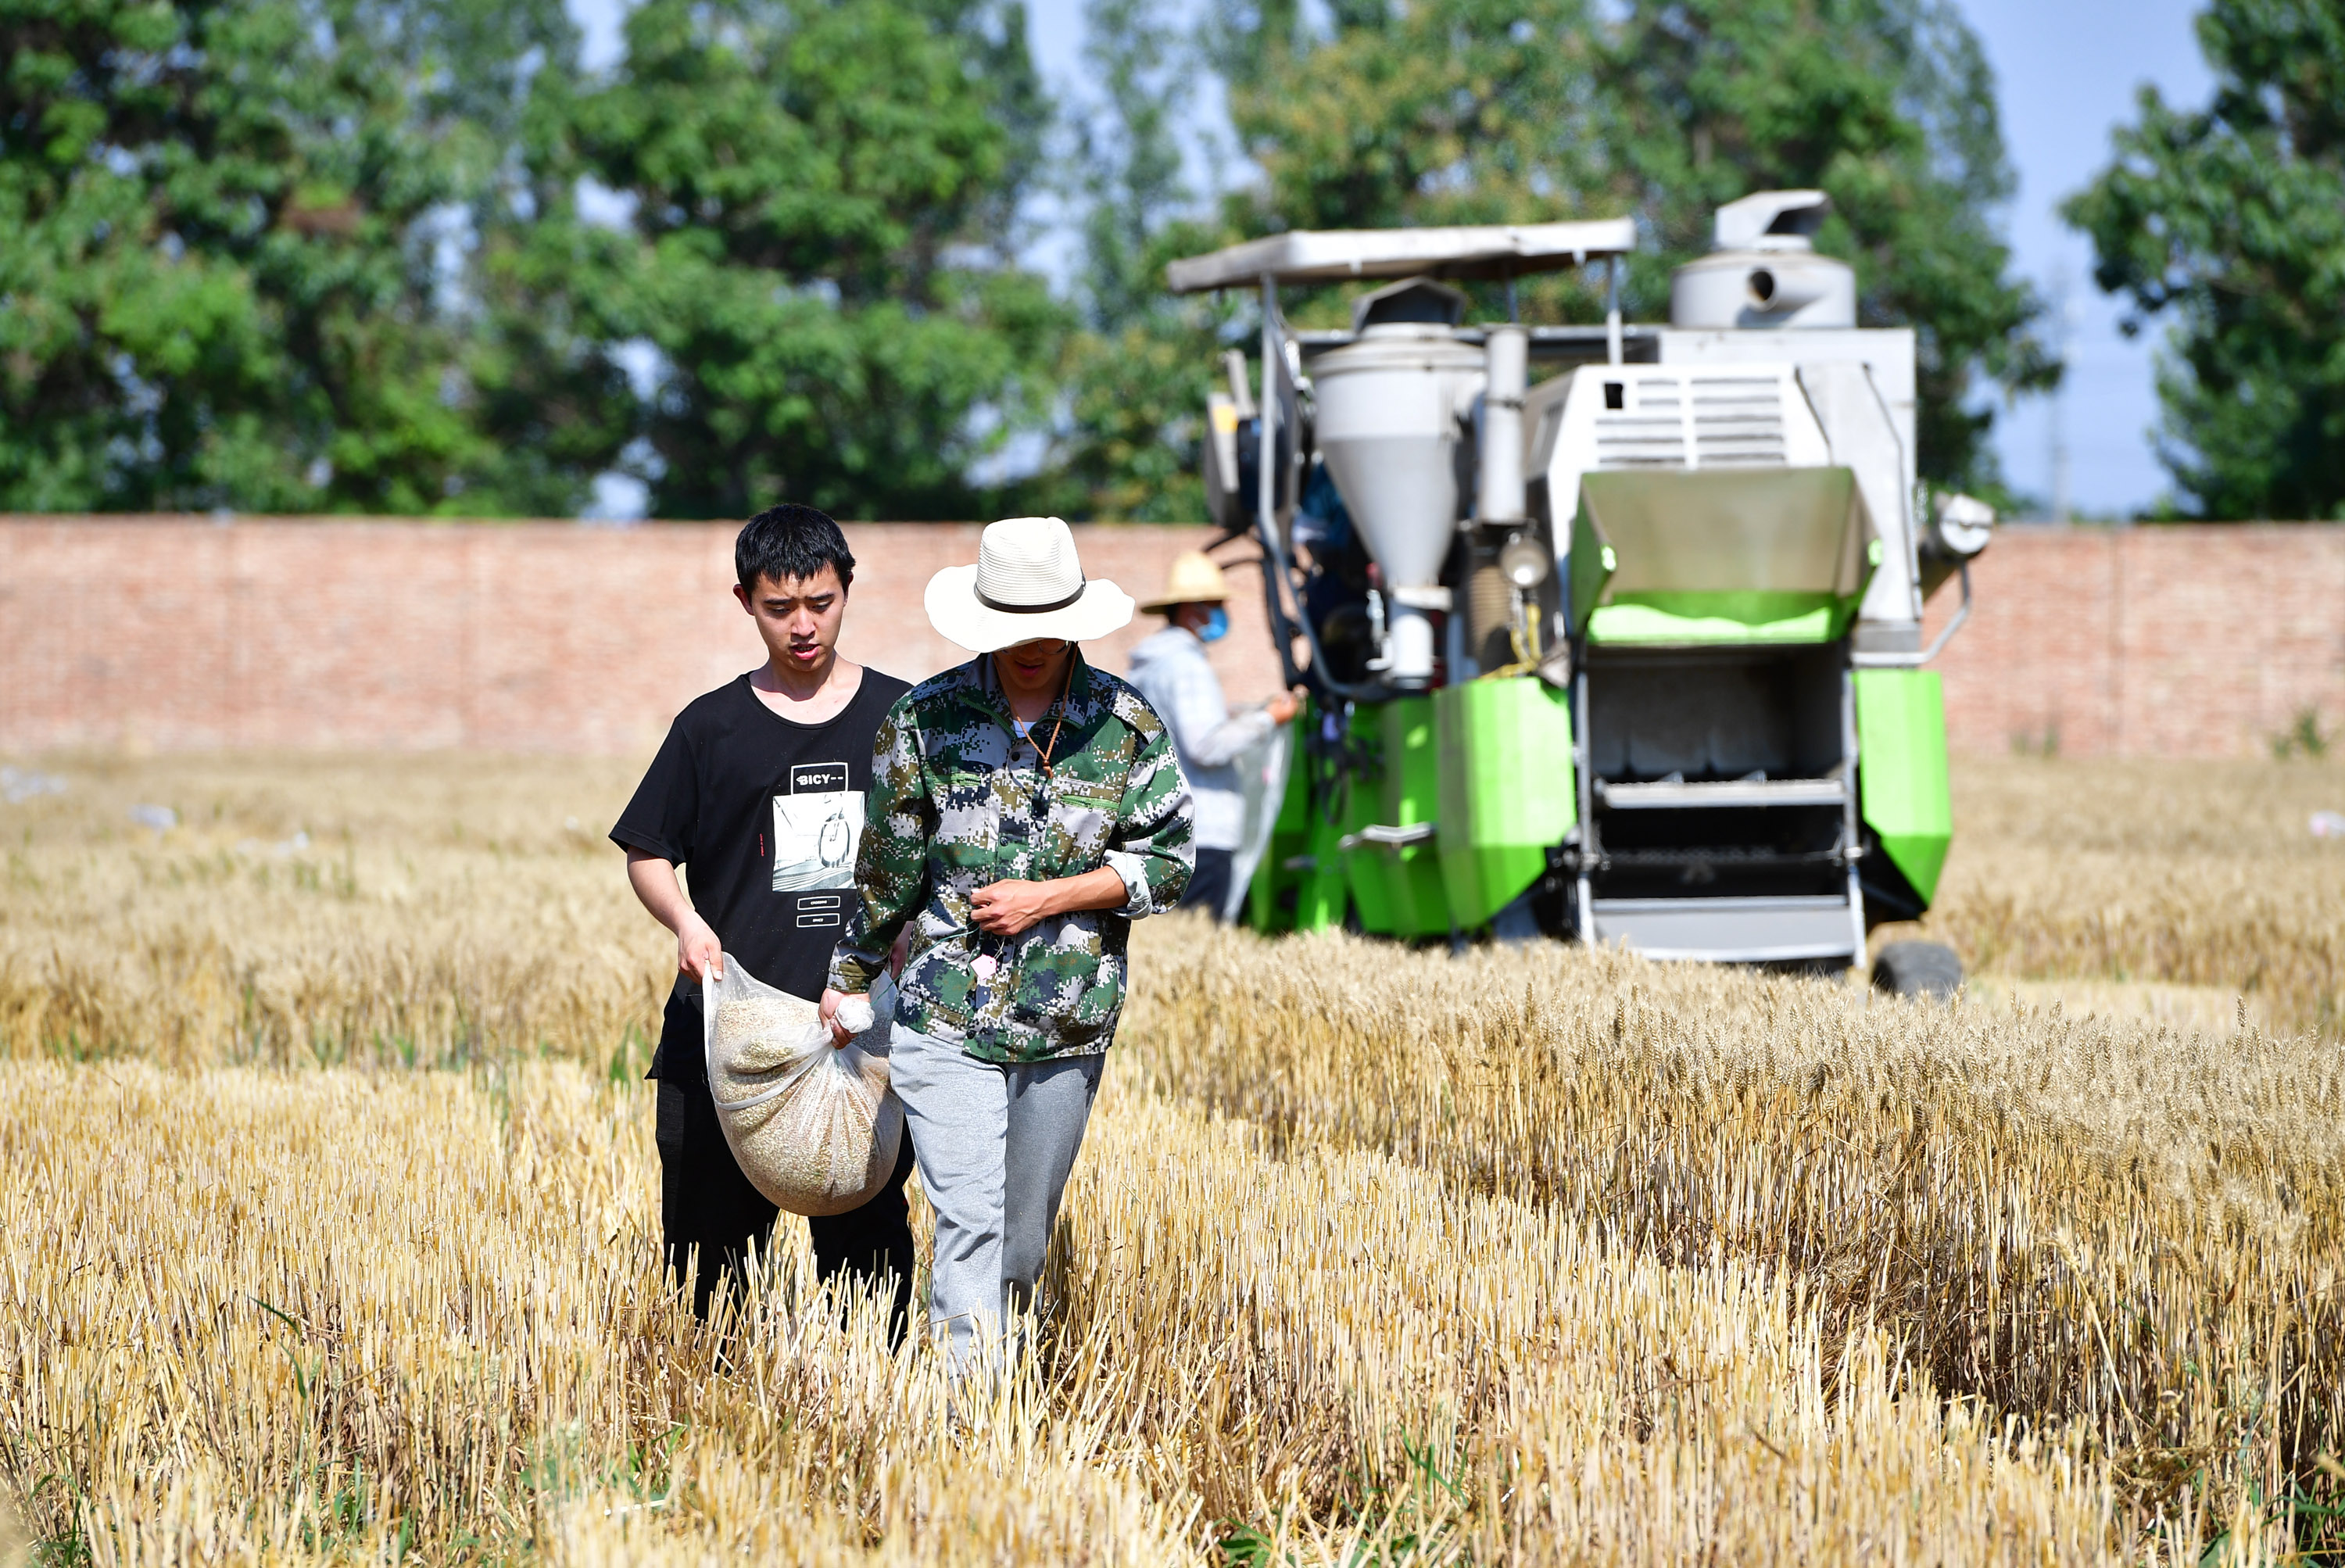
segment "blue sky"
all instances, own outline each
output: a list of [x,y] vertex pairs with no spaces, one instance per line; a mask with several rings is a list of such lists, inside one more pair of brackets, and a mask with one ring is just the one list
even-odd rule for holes
[[[2117,305],[2091,286],[2091,248],[2057,220],[2056,207],[2107,160],[2110,127],[2129,117],[2138,87],[2154,83],[2172,102],[2202,103],[2211,84],[2192,35],[2193,0],[1957,0],[1995,67],[2005,136],[2020,182],[2016,199],[2004,218],[2015,251],[2015,268],[2048,291],[2065,273],[2071,307],[2067,382],[2059,400],[2069,454],[2070,495],[2080,514],[2122,514],[2150,504],[2166,486],[2148,436],[2157,416],[2152,377],[2153,332],[2130,342],[2117,331]],[[2053,494],[2050,400],[2034,399],[1998,412],[1998,440],[2006,475],[2019,489],[2047,499]],[[1073,97],[1081,76],[1081,0],[1028,0],[1037,61],[1061,97]],[[616,19],[625,0],[568,0],[588,34],[588,66],[605,64],[617,54]]]
[[[2172,103],[2203,104],[2212,87],[2190,25],[2199,5],[2178,0],[2128,0],[2123,5],[2075,0],[1962,0],[1961,5],[1995,68],[2005,137],[2019,178],[2019,194],[2005,219],[2017,270],[2047,290],[2065,267],[2074,307],[2062,408],[2070,452],[2071,493],[2080,512],[2120,514],[2151,502],[2167,485],[2147,434],[2157,415],[2152,376],[2153,329],[2131,342],[2118,334],[2117,302],[2091,286],[2091,246],[2057,220],[2056,207],[2108,161],[2110,127],[2130,117],[2139,85],[2154,83]],[[2032,399],[1998,418],[2005,473],[2022,489],[2047,498],[2051,492],[2047,402]]]

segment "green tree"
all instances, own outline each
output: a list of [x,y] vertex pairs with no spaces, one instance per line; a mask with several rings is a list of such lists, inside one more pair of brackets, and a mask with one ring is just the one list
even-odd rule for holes
[[1199,521],[1205,513],[1199,465],[1205,396],[1216,374],[1215,355],[1234,307],[1213,299],[1174,299],[1163,290],[1165,262],[1218,243],[1218,233],[1196,219],[1197,201],[1183,177],[1183,153],[1174,131],[1193,107],[1197,52],[1169,18],[1163,0],[1090,0],[1085,11],[1085,62],[1103,97],[1075,126],[1075,197],[1081,211],[1082,264],[1077,292],[1083,330],[1071,335],[1061,365],[1064,428],[1048,469],[1030,488],[1034,505],[1080,517],[1134,521]]
[[[1085,175],[1083,302],[1089,331],[1075,340],[1066,376],[1071,433],[1051,474],[1067,506],[1089,516],[1193,521],[1204,511],[1198,473],[1205,394],[1221,383],[1220,351],[1252,346],[1255,307],[1245,294],[1175,300],[1162,292],[1166,261],[1274,229],[1509,220],[1579,210],[1589,178],[1589,44],[1578,0],[1447,0],[1390,13],[1348,1],[1334,7],[1332,35],[1311,35],[1287,0],[1223,4],[1200,39],[1186,46],[1155,0],[1093,0],[1087,11],[1087,58],[1105,100],[1080,145]],[[1188,115],[1201,63],[1221,74],[1239,148],[1264,173],[1262,184],[1230,194],[1208,215],[1183,184],[1173,127]],[[1565,277],[1531,285],[1528,307],[1582,318],[1599,308],[1583,280]],[[1345,319],[1337,290],[1290,290],[1282,308],[1305,323]]]
[[2339,348],[2345,314],[2345,13],[2308,0],[2215,0],[2196,24],[2202,50],[2217,79],[2210,104],[2194,112],[2168,106],[2154,87],[2141,90],[2137,121],[2116,133],[2114,161],[2063,213],[2094,239],[2098,285],[2130,300],[2129,331],[2163,313],[2175,324],[2159,362],[2160,455],[2182,496],[2178,510],[2209,519],[2345,517],[2345,352]]
[[441,308],[440,238],[492,157],[492,140],[466,131],[464,96],[503,92],[485,50],[455,52],[427,8],[403,12],[328,0],[0,0],[0,504],[32,509],[445,510],[459,507],[466,473],[492,453],[463,407],[462,334]]
[[633,259],[627,238],[580,219],[573,184],[536,178],[509,188],[476,228],[466,275],[461,367],[462,408],[486,446],[463,474],[458,501],[475,515],[570,516],[583,509],[596,474],[618,467],[640,424],[634,396],[608,335],[597,288],[624,277]]
[[[1941,483],[1995,489],[1983,382],[2012,393],[2050,386],[2058,373],[2029,330],[2041,310],[2031,290],[2012,279],[1993,218],[2012,189],[1988,71],[1975,40],[1944,0],[1634,0],[1615,21],[1599,23],[1578,0],[1339,0],[1325,33],[1305,27],[1290,0],[1224,0],[1216,28],[1240,139],[1265,178],[1232,216],[1242,229],[1544,220],[1633,211],[1656,243],[1630,267],[1629,314],[1663,317],[1670,270],[1708,249],[1715,207],[1759,188],[1818,187],[1833,196],[1835,215],[1819,244],[1859,267],[1863,322],[1917,329],[1922,473]],[[1585,321],[1601,308],[1591,278],[1563,274],[1527,290],[1526,309]]]
[[[1338,0],[1324,34],[1306,27],[1291,0],[1224,0],[1213,23],[1213,51],[1228,83],[1231,112],[1241,148],[1263,172],[1263,181],[1226,203],[1227,226],[1244,235],[1287,229],[1491,223],[1612,215],[1626,204],[1605,156],[1598,93],[1601,43],[1582,0],[1424,0],[1405,5],[1375,0]],[[1584,321],[1601,308],[1590,279],[1569,273],[1525,284],[1524,308],[1538,314]],[[1347,318],[1333,293],[1299,298],[1287,308],[1299,320],[1334,323]],[[1497,309],[1499,294],[1490,290],[1483,308]]]
[[470,461],[448,484],[452,497],[441,508],[489,515],[574,515],[589,498],[594,475],[615,465],[638,423],[627,381],[586,301],[624,265],[628,247],[606,228],[582,221],[577,207],[578,159],[565,139],[565,110],[579,77],[579,33],[558,0],[370,0],[360,15],[377,58],[395,61],[442,155],[457,157],[462,209],[441,209],[436,237],[441,264],[433,308],[456,341],[446,392],[478,439]]
[[1166,15],[1162,0],[1089,0],[1084,10],[1084,61],[1105,100],[1076,126],[1084,243],[1083,302],[1091,325],[1113,328],[1148,314],[1162,298],[1162,280],[1153,269],[1152,249],[1162,229],[1193,207],[1194,198],[1184,178],[1183,151],[1174,131],[1193,104],[1193,50]]
[[1999,491],[1984,381],[2009,394],[2049,389],[2060,372],[2032,331],[2043,309],[2031,287],[2008,276],[2010,256],[1994,220],[2014,188],[1996,116],[1993,76],[1974,37],[1946,0],[1634,0],[1606,57],[1605,115],[1617,163],[1660,248],[1635,269],[1637,300],[1656,314],[1666,306],[1668,270],[1708,248],[1715,207],[1756,189],[1820,188],[1833,197],[1833,214],[1817,243],[1857,267],[1862,324],[1913,326],[1917,335],[1918,466],[1924,479],[1981,492]]
[[1232,115],[1244,149],[1264,170],[1264,185],[1251,195],[1253,227],[1335,228],[1490,222],[1573,214],[1609,203],[1594,109],[1595,37],[1580,0],[1426,0],[1405,6],[1346,0],[1331,7],[1332,32],[1314,36],[1278,7],[1221,13],[1217,52],[1229,76]]
[[857,516],[967,517],[980,508],[971,466],[1043,418],[1063,312],[1041,280],[1011,262],[1019,201],[1034,173],[1045,109],[1025,49],[1023,8],[981,0],[650,0],[627,20],[625,63],[617,79],[569,103],[564,137],[580,169],[634,201],[632,249],[579,300],[604,341],[646,340],[665,361],[664,381],[642,419],[655,515],[742,516],[785,496]]

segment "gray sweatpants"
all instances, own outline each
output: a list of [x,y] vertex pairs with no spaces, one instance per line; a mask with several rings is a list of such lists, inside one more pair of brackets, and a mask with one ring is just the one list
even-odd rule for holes
[[1003,1353],[1000,1339],[1010,1312],[1030,1309],[1062,1194],[1081,1141],[1105,1060],[1101,1054],[1027,1065],[998,1065],[975,1060],[953,1044],[897,1023],[890,1058],[890,1081],[905,1109],[924,1192],[935,1216],[929,1311],[931,1334],[948,1338],[948,1363],[957,1382],[976,1359]]

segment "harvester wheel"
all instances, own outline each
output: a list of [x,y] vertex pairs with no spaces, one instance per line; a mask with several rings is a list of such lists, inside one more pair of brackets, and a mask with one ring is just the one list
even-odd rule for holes
[[1904,940],[1885,944],[1875,957],[1872,972],[1873,988],[1903,997],[1924,997],[1950,1002],[1964,984],[1962,963],[1954,950],[1941,943]]

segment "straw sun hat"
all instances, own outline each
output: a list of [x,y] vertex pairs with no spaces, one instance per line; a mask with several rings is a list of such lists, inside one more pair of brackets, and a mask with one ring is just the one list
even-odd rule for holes
[[1181,604],[1194,603],[1218,604],[1227,601],[1228,595],[1222,569],[1204,552],[1193,550],[1179,554],[1170,565],[1162,594],[1139,606],[1144,613],[1163,615]]
[[1081,641],[1102,636],[1129,624],[1135,611],[1132,599],[1110,580],[1085,580],[1069,525],[1055,516],[1000,520],[985,527],[976,565],[944,568],[932,577],[924,595],[925,608],[937,632],[972,653],[989,653],[1045,637]]

